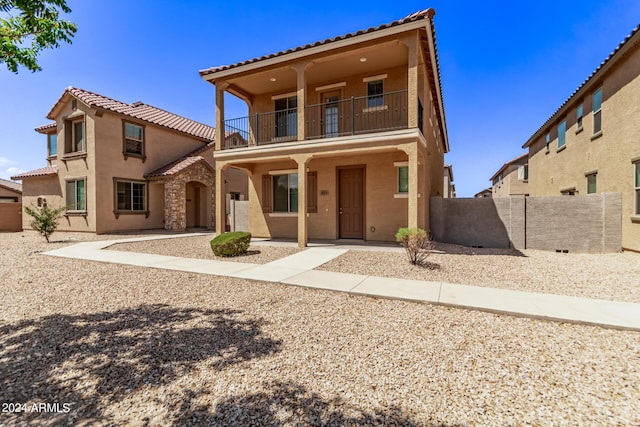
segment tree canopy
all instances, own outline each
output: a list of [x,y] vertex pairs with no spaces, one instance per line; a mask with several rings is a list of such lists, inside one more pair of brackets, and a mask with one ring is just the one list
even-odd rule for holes
[[70,43],[77,29],[76,24],[59,18],[61,12],[68,13],[72,11],[66,4],[66,0],[0,0],[0,63],[5,63],[10,71],[17,73],[20,65],[33,72],[42,70],[37,61],[38,54],[45,49],[59,47],[60,42]]

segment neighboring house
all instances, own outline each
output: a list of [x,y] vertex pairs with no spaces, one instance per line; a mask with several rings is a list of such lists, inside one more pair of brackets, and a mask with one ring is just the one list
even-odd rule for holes
[[[240,132],[245,142],[243,147],[231,146],[218,133],[215,156],[217,177],[230,168],[241,168],[249,173],[249,227],[255,237],[297,238],[299,246],[305,246],[309,239],[355,239],[392,241],[399,227],[428,227],[430,196],[443,196],[443,155],[449,150],[433,22],[434,10],[428,9],[391,23],[234,64],[199,71],[202,78],[216,87],[216,126],[228,132]],[[224,97],[225,91],[247,102],[247,117],[228,119],[225,115]],[[217,194],[224,194],[223,180],[217,180]],[[225,213],[220,208],[217,212],[218,224]],[[216,206],[221,206],[224,200],[219,195]]]
[[636,27],[632,32],[529,139],[522,147],[529,149],[529,192],[531,196],[554,195],[586,195],[592,193],[614,192],[622,194],[622,248],[640,251],[640,43],[640,27]]
[[491,177],[492,187],[492,197],[499,197],[515,195],[529,195],[528,184],[528,153],[526,153],[506,163]]
[[22,230],[22,186],[18,183],[2,179],[0,179],[0,231],[18,231]]
[[455,184],[452,182],[454,181],[452,167],[451,165],[445,164],[444,167],[444,171],[443,194],[443,198],[456,198],[455,191]]
[[[187,227],[212,227],[214,223],[214,207],[215,173],[213,156],[215,129],[211,127],[140,102],[128,104],[85,90],[71,87],[66,89],[46,117],[56,122],[35,129],[47,137],[48,154],[46,167],[14,176],[12,179],[23,180],[24,204],[41,206],[46,203],[50,207],[67,206],[67,210],[58,230],[102,233],[119,231],[162,228],[181,231]],[[224,177],[237,188],[247,178],[240,172]],[[24,228],[28,228],[28,220],[24,218]]]
[[490,187],[479,192],[474,195],[474,198],[491,198],[492,196],[492,190]]

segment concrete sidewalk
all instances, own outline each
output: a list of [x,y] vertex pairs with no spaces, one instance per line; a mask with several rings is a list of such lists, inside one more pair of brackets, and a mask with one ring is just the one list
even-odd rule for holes
[[[255,280],[351,293],[376,297],[392,298],[482,310],[513,315],[572,322],[622,329],[640,330],[640,304],[510,290],[435,282],[389,278],[315,270],[313,269],[345,253],[350,247],[319,245],[270,263],[261,265],[248,263],[231,262],[104,250],[113,244],[148,240],[187,237],[183,235],[166,235],[82,243],[46,252],[46,255],[190,272]],[[205,235],[211,233],[194,233],[187,236]],[[268,243],[256,241],[257,246]]]

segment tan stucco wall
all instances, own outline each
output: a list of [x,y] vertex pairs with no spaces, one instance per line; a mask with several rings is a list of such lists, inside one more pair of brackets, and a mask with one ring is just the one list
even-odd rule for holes
[[622,196],[622,247],[640,251],[640,220],[633,221],[634,187],[634,169],[631,160],[640,157],[640,71],[640,49],[637,45],[632,51],[603,77],[602,136],[592,139],[593,129],[592,94],[599,86],[588,87],[584,99],[584,109],[583,130],[578,132],[576,121],[576,109],[581,100],[572,101],[567,116],[566,149],[557,151],[557,126],[561,119],[550,124],[551,138],[550,151],[546,153],[544,137],[546,129],[530,147],[529,174],[529,187],[531,196],[546,195],[559,195],[562,189],[575,187],[581,196],[587,194],[587,180],[585,174],[597,170],[597,193],[608,192],[620,192]]
[[529,190],[528,181],[525,181],[518,179],[518,168],[522,165],[514,164],[510,164],[503,172],[502,184],[494,184],[492,187],[493,197],[503,197],[513,195],[529,195]]
[[12,197],[16,197],[19,199],[16,201],[21,202],[22,200],[22,195],[20,192],[16,192],[5,188],[4,187],[0,187],[0,197],[9,197],[14,198]]
[[[363,165],[365,169],[365,240],[393,241],[398,228],[407,226],[408,216],[408,198],[399,198],[393,197],[397,190],[397,169],[393,163],[407,161],[407,154],[401,151],[391,151],[386,153],[357,156],[347,156],[336,158],[314,158],[308,163],[309,172],[317,171],[318,185],[318,213],[308,213],[308,233],[310,239],[338,239],[338,233],[338,168],[344,166]],[[276,213],[271,214],[262,212],[261,204],[262,190],[262,175],[268,175],[270,171],[296,169],[295,161],[257,164],[249,181],[250,215],[250,228],[255,237],[270,237],[293,238],[297,237],[297,215],[287,216]],[[419,224],[422,228],[429,222],[425,214],[428,210],[428,196],[421,190],[419,201]],[[427,165],[423,162],[419,174],[419,188],[427,188],[424,172]],[[375,227],[375,231],[371,231],[371,227]]]

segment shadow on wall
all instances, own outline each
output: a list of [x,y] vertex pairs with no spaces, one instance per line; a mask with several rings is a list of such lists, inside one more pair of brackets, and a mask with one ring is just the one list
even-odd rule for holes
[[130,394],[146,387],[158,387],[169,384],[194,370],[196,364],[206,360],[209,369],[222,370],[234,364],[280,352],[282,342],[264,336],[261,330],[264,321],[240,319],[245,313],[235,310],[208,310],[189,308],[175,308],[165,305],[144,305],[136,308],[82,315],[53,315],[34,320],[27,320],[0,327],[0,402],[49,402],[72,403],[69,413],[14,413],[16,423],[42,422],[46,424],[88,423],[113,423],[106,407],[124,399]]

